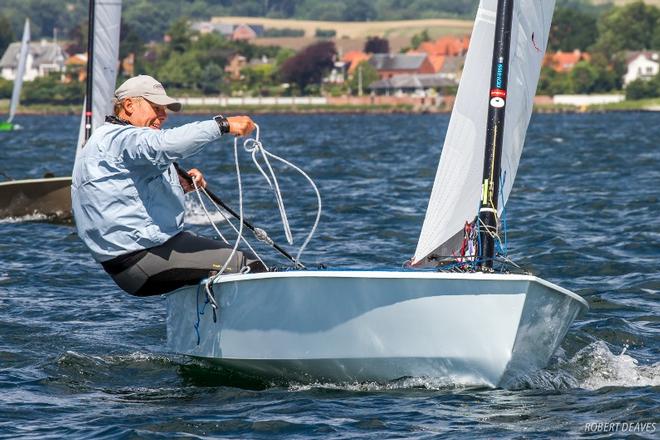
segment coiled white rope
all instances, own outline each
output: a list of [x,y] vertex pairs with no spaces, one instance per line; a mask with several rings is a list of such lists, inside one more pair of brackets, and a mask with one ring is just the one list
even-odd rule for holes
[[[286,238],[291,245],[293,241],[283,200],[277,178],[268,158],[278,160],[302,174],[314,189],[317,199],[318,206],[315,221],[310,231],[294,259],[294,264],[299,265],[301,255],[316,231],[319,223],[322,210],[322,202],[318,188],[311,178],[301,169],[289,161],[267,151],[260,140],[260,127],[255,123],[256,131],[255,138],[247,138],[243,144],[244,149],[251,154],[253,161],[274,192],[284,227]],[[223,274],[237,251],[241,239],[255,255],[262,264],[267,267],[263,260],[243,236],[244,224],[242,184],[238,156],[238,139],[237,136],[234,140],[234,158],[238,184],[239,196],[239,221],[240,225],[238,230],[223,211],[203,188],[199,188],[194,178],[193,185],[200,203],[214,230],[226,244],[229,244],[216,226],[201,197],[202,191],[238,235],[229,257],[218,272],[206,280],[205,289],[208,300],[213,308],[217,309],[218,305],[211,290],[211,286],[217,278]],[[272,246],[273,241],[263,229],[255,228],[254,233],[256,238]],[[272,178],[267,175],[257,160],[257,153],[261,154]],[[249,273],[249,267],[240,269],[240,273]]]
[[[281,217],[284,230],[287,241],[290,245],[293,244],[293,239],[284,204],[277,178],[268,159],[268,155],[260,141],[260,127],[255,123],[256,131],[255,138],[248,138],[244,141],[243,146],[246,152],[251,153],[252,160],[259,171],[266,180],[270,188],[273,190]],[[272,178],[272,182],[259,163],[257,159],[257,153],[261,153],[264,161],[269,171]]]
[[[256,129],[254,138],[250,138],[245,140],[243,145],[245,150],[250,153],[255,164],[268,183],[275,193],[285,230],[289,241],[290,233],[287,217],[278,183],[274,172],[267,157],[275,159],[289,166],[303,175],[310,184],[314,190],[316,195],[318,204],[316,217],[313,225],[309,233],[300,248],[295,258],[296,263],[300,263],[300,257],[311,239],[315,233],[320,220],[322,209],[322,201],[318,188],[311,178],[300,168],[289,161],[266,150],[260,140],[260,128],[258,124],[255,124]],[[258,162],[256,158],[257,153],[261,153],[272,177],[273,184]]]

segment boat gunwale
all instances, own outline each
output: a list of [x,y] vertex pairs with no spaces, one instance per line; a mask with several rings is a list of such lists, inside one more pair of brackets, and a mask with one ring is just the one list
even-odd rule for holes
[[9,180],[0,182],[0,186],[7,186],[24,184],[28,184],[46,182],[60,182],[71,181],[72,177],[68,176],[66,177],[52,177],[32,179],[14,180]]
[[[223,275],[214,280],[214,284],[251,281],[266,279],[291,278],[359,278],[382,279],[411,279],[490,281],[496,280],[507,281],[535,282],[565,295],[577,301],[583,307],[583,311],[589,311],[589,306],[586,300],[576,293],[533,275],[486,273],[481,272],[475,273],[418,272],[402,270],[398,271],[392,270],[375,271],[371,270],[300,270],[298,271],[266,272],[242,274],[233,274]],[[174,294],[190,286],[170,292]]]

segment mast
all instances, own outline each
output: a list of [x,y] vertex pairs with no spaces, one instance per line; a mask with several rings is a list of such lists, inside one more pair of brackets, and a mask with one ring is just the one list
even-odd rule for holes
[[95,0],[89,0],[88,32],[87,63],[85,110],[85,126],[84,143],[88,140],[91,135],[92,127],[92,103],[93,73],[94,34],[95,10]]
[[493,260],[495,253],[495,238],[498,228],[498,202],[500,187],[500,171],[505,118],[512,20],[514,7],[514,0],[499,0],[497,6],[492,63],[488,110],[481,200],[479,214],[480,247],[479,252],[481,270],[490,270],[493,265]]

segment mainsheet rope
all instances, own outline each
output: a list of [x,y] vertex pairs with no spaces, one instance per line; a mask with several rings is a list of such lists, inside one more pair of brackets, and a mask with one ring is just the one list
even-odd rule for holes
[[[291,233],[287,215],[278,181],[269,159],[270,158],[280,161],[302,174],[314,189],[318,205],[316,217],[312,227],[294,259],[294,266],[298,266],[300,262],[300,257],[316,231],[319,223],[322,210],[322,203],[318,187],[308,175],[296,165],[281,157],[267,151],[260,140],[260,127],[255,123],[256,133],[254,138],[247,138],[243,143],[244,150],[251,154],[253,161],[275,195],[288,244],[293,244],[293,238]],[[244,225],[243,202],[243,192],[238,155],[238,137],[234,137],[234,159],[237,177],[239,194],[239,219],[240,225],[238,231],[223,211],[203,188],[199,188],[194,178],[193,185],[201,205],[214,230],[225,243],[229,244],[217,227],[206,207],[200,193],[204,193],[216,209],[237,233],[237,237],[229,257],[220,270],[214,275],[208,278],[205,283],[206,296],[214,309],[218,307],[211,289],[213,282],[224,273],[235,254],[241,239],[255,255],[263,265],[267,266],[255,250],[243,236]],[[274,242],[263,229],[255,228],[255,237],[271,246]],[[259,163],[257,157],[259,153],[263,159],[271,177],[269,177]],[[248,267],[245,273],[250,272]]]

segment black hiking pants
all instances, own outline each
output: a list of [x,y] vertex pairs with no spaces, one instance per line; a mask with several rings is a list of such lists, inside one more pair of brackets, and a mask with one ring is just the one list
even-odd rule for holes
[[[187,285],[195,285],[215,271],[221,269],[229,257],[232,249],[218,241],[198,236],[189,232],[181,232],[163,244],[155,247],[134,252],[101,263],[106,272],[110,274],[117,285],[130,294],[138,296],[149,296],[163,294]],[[237,273],[246,266],[250,267],[250,272],[262,272],[268,269],[251,253],[242,252],[237,250],[225,270],[225,274]]]

